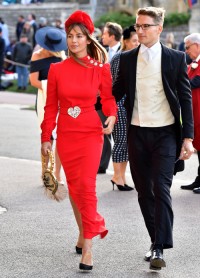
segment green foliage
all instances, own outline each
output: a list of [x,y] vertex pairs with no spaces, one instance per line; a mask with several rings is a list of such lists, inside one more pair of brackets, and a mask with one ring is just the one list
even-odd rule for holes
[[188,24],[189,20],[191,15],[188,13],[172,13],[168,14],[165,18],[164,26],[177,26],[185,24]]
[[110,21],[111,22],[115,22],[119,24],[124,28],[131,25],[135,24],[135,17],[133,16],[127,15],[126,13],[116,12],[110,12],[103,15],[96,21],[95,22],[95,27],[104,26],[106,22]]
[[[103,15],[97,20],[95,22],[95,26],[97,27],[104,26],[106,22],[111,21],[111,22],[115,22],[119,24],[124,28],[131,25],[135,24],[135,16],[131,16],[126,13],[120,12],[110,12]],[[188,24],[190,18],[190,14],[188,13],[171,13],[166,15],[165,20],[164,26],[177,26],[185,24]]]

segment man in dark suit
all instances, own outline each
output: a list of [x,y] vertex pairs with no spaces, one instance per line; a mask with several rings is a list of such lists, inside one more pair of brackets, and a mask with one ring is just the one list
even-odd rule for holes
[[151,241],[151,246],[150,251],[145,255],[145,260],[150,262],[150,269],[159,270],[166,265],[163,256],[163,249],[169,248],[173,247],[172,231],[173,225],[173,213],[171,201],[170,190],[174,173],[184,169],[183,161],[191,156],[194,150],[192,145],[193,135],[193,124],[191,94],[190,86],[187,74],[187,67],[184,53],[168,48],[160,43],[159,39],[163,28],[164,16],[164,8],[148,7],[139,9],[136,16],[136,23],[134,26],[137,32],[141,45],[130,51],[121,53],[119,72],[117,79],[113,86],[113,93],[118,102],[126,92],[126,96],[125,106],[127,110],[128,134],[128,144],[129,158],[132,177],[138,194],[138,200]]
[[28,20],[30,23],[33,29],[33,31],[32,44],[33,48],[36,46],[35,35],[38,28],[38,26],[36,22],[36,18],[35,14],[31,13],[28,15]]
[[4,60],[5,52],[5,41],[2,37],[2,29],[0,26],[0,90],[3,89],[1,85],[1,77],[3,69]]
[[19,14],[18,19],[16,26],[16,33],[17,41],[21,40],[20,39],[21,33],[22,33],[25,22],[25,19],[23,15],[20,15]]
[[[102,42],[105,48],[107,49],[109,58],[109,62],[110,62],[113,56],[120,50],[121,46],[120,40],[121,40],[123,30],[122,29],[121,25],[118,24],[113,22],[107,22],[103,30],[102,38]],[[111,135],[104,135],[104,142],[101,159],[100,164],[98,171],[98,174],[105,174],[108,167],[111,155]],[[101,109],[100,97],[97,98],[97,104],[96,102],[95,108],[101,120],[103,125],[105,124],[106,118]]]

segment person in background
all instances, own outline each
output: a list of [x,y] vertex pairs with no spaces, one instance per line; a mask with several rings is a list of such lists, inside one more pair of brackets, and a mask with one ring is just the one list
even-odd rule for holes
[[20,40],[20,41],[16,43],[13,50],[12,59],[14,62],[18,63],[15,67],[18,78],[17,80],[18,84],[18,90],[26,90],[28,82],[28,77],[29,73],[28,66],[29,65],[32,53],[32,46],[28,43],[28,39],[26,35],[21,35]]
[[181,189],[189,190],[193,190],[194,193],[196,193],[200,194],[200,33],[192,33],[184,38],[185,48],[186,53],[187,53],[193,62],[189,65],[188,70],[188,74],[191,87],[192,91],[193,115],[194,121],[194,139],[193,143],[194,147],[197,151],[198,161],[198,165],[197,176],[195,179],[195,181],[188,185],[183,185],[182,184]]
[[102,38],[102,42],[103,46],[105,46],[108,52],[109,59],[109,63],[110,62],[112,58],[121,48],[121,40],[123,31],[122,26],[114,22],[107,22],[104,27],[103,29]]
[[29,21],[26,21],[23,26],[22,33],[21,31],[21,36],[23,35],[27,36],[28,40],[28,41],[32,46],[33,48],[33,39],[34,31],[32,26]]
[[60,19],[56,19],[55,22],[55,27],[59,29],[63,29],[62,22]]
[[18,18],[18,20],[16,26],[16,37],[18,42],[20,39],[21,34],[23,29],[23,27],[25,23],[25,19],[23,15],[20,15]]
[[6,6],[11,4],[15,4],[17,2],[14,0],[3,0],[2,3],[3,6]]
[[[105,48],[107,49],[109,58],[109,62],[110,62],[113,56],[119,51],[121,47],[121,43],[120,43],[122,35],[122,30],[123,32],[121,25],[111,22],[107,22],[103,30],[102,37],[102,42]],[[109,164],[111,155],[112,148],[111,147],[111,135],[104,134],[104,145],[99,168],[98,173],[101,174],[105,174]],[[95,107],[103,124],[104,124],[106,118],[102,111],[101,106],[101,100],[98,96],[97,101]]]
[[[69,57],[63,62],[51,65],[48,77],[47,102],[46,104],[44,120],[42,124],[42,151],[43,155],[47,155],[48,149],[51,149],[50,136],[54,127],[58,111],[59,113],[57,131],[57,146],[62,165],[64,169],[67,181],[71,203],[73,208],[76,220],[79,227],[78,252],[83,254],[79,266],[80,270],[92,270],[93,266],[92,257],[92,239],[97,236],[104,238],[108,233],[104,219],[97,211],[96,178],[103,146],[103,133],[110,134],[114,126],[116,120],[117,110],[117,106],[112,93],[112,82],[110,70],[110,66],[107,62],[107,54],[105,50],[92,35],[94,31],[94,25],[89,15],[80,9],[69,16],[65,22],[65,28],[67,35],[67,41]],[[106,127],[104,129],[95,108],[98,91],[101,97],[102,108],[107,118],[105,122]]]
[[173,174],[184,169],[184,160],[189,159],[194,151],[192,143],[193,139],[193,128],[192,101],[190,85],[187,73],[187,67],[184,53],[167,47],[160,43],[160,35],[163,29],[165,9],[156,7],[145,7],[138,10],[136,14],[136,23],[134,26],[138,35],[140,46],[130,51],[122,52],[120,57],[119,70],[116,80],[113,85],[113,94],[118,102],[126,93],[125,107],[127,111],[128,141],[128,151],[131,173],[138,195],[138,200],[143,217],[150,237],[151,243],[150,251],[145,256],[145,260],[150,262],[149,269],[156,270],[160,270],[167,265],[163,256],[163,250],[169,248],[173,248],[173,238],[172,234],[173,226],[173,214],[170,190],[173,178]]
[[31,2],[31,0],[21,0],[21,4],[24,5],[29,5]]
[[[126,184],[126,179],[125,175],[128,159],[127,135],[127,119],[126,110],[124,107],[125,96],[117,103],[118,107],[118,120],[114,127],[112,134],[114,142],[114,145],[112,151],[112,157],[114,173],[111,182],[113,185],[113,190],[115,184],[119,190],[124,191],[129,191],[134,189]],[[111,61],[111,70],[113,82],[114,83],[117,77],[118,69],[119,71],[119,66],[120,56],[123,51],[127,51],[132,49],[138,46],[139,44],[138,40],[138,36],[133,26],[131,26],[123,30],[122,42],[122,46],[120,51],[116,54],[114,56]]]
[[[44,107],[46,103],[46,92],[48,72],[51,64],[54,63],[60,62],[66,58],[64,52],[67,48],[66,41],[66,37],[65,33],[54,27],[43,27],[38,30],[35,37],[37,44],[41,47],[37,51],[33,52],[31,59],[30,72],[30,81],[31,85],[37,88],[38,92],[36,100],[36,110],[39,123],[39,127],[43,121],[44,115]],[[57,152],[57,148],[55,145],[55,171],[54,173],[59,183],[63,184],[64,183],[61,178],[61,165],[59,157]],[[52,145],[55,136],[52,133],[51,138],[51,143]]]
[[5,54],[5,59],[6,57],[9,61],[10,60],[10,61],[11,62],[7,61],[4,62],[4,67],[5,71],[11,72],[14,73],[15,71],[15,66],[12,62],[13,51],[17,41],[15,40],[17,39],[12,39],[14,40],[11,40],[9,45],[6,47]]
[[97,39],[99,43],[101,43],[102,33],[100,28],[97,28],[95,27],[94,35],[96,39]]
[[[179,50],[185,52],[185,45],[184,40],[179,44],[178,49]],[[192,62],[192,61],[188,54],[186,52],[186,61],[187,65],[191,64]]]
[[2,29],[0,26],[0,90],[3,89],[1,85],[1,77],[3,69],[4,61],[5,54],[5,50],[6,46],[5,45],[5,41],[2,37]]
[[39,28],[42,28],[47,26],[47,19],[44,17],[40,17],[39,20]]
[[36,32],[38,28],[38,26],[36,22],[36,18],[35,14],[31,13],[28,15],[28,20],[33,30],[32,41],[31,40],[32,44],[33,48],[34,48],[36,44],[35,37]]
[[9,31],[8,26],[0,16],[0,26],[2,30],[2,37],[5,41],[6,48],[10,43],[9,36]]
[[167,33],[166,36],[165,45],[168,47],[173,49],[177,49],[177,44],[175,42],[174,35],[171,31],[170,33]]

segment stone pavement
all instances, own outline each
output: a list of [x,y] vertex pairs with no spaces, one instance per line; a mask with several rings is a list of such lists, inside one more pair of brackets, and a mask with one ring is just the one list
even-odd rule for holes
[[[193,181],[196,175],[197,161],[196,153],[186,164],[186,170],[175,177],[172,188],[173,207],[175,216],[174,227],[174,248],[164,253],[167,264],[166,268],[159,272],[150,271],[148,263],[142,259],[149,247],[150,243],[138,204],[136,191],[128,192],[113,191],[110,180],[112,176],[112,162],[106,175],[97,175],[97,191],[99,202],[99,211],[105,218],[109,233],[105,240],[94,239],[94,268],[91,273],[85,274],[79,272],[78,267],[80,257],[75,254],[75,246],[78,233],[70,204],[68,198],[59,204],[44,197],[40,179],[40,139],[35,111],[25,110],[25,106],[34,105],[35,96],[30,95],[0,92],[0,175],[1,179],[0,186],[0,206],[8,210],[0,215],[0,278],[64,278],[83,277],[105,278],[200,278],[200,220],[200,196],[189,191],[180,191],[180,185]],[[132,185],[130,174],[128,169],[128,184]]]

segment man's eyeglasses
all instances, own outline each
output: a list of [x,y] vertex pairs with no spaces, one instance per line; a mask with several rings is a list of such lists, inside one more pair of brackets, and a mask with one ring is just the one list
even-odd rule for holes
[[185,50],[189,50],[190,47],[196,43],[193,43],[188,46],[185,46]]
[[133,26],[137,32],[138,31],[139,31],[140,28],[142,28],[142,30],[146,30],[150,28],[152,26],[158,26],[158,24],[144,24],[138,25],[140,24],[134,24]]

